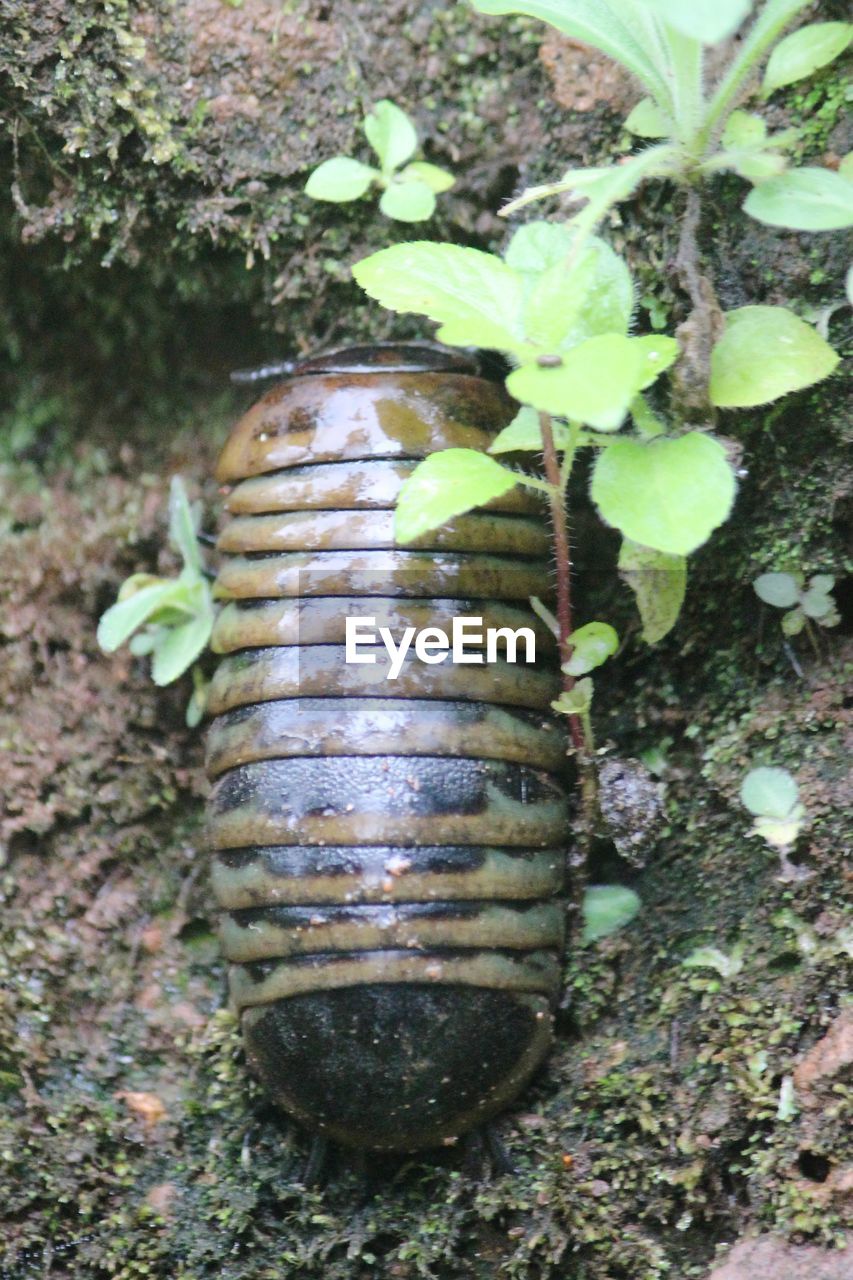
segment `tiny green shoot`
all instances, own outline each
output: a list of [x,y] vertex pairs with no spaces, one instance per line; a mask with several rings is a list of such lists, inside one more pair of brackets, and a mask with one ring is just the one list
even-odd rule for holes
[[759,766],[749,771],[743,779],[740,792],[741,802],[754,818],[751,834],[759,837],[779,853],[781,865],[780,878],[784,880],[804,879],[810,874],[792,864],[788,856],[806,821],[806,809],[800,801],[798,785],[792,775],[784,768],[773,766]]
[[425,221],[433,215],[436,207],[436,196],[454,186],[455,177],[446,170],[425,161],[411,159],[418,147],[417,131],[408,115],[390,100],[384,99],[365,117],[363,125],[366,137],[379,162],[378,167],[344,156],[335,156],[325,161],[312,172],[305,186],[306,195],[316,200],[337,203],[351,202],[364,196],[372,187],[381,190],[379,208],[384,215],[394,220],[411,223]]
[[782,632],[788,637],[796,636],[813,623],[824,628],[831,628],[840,624],[840,616],[832,592],[835,582],[834,576],[827,574],[814,575],[805,583],[804,576],[798,573],[770,572],[761,575],[753,581],[752,586],[758,596],[764,603],[786,610],[781,619]]
[[[169,507],[169,541],[184,563],[177,577],[168,578],[142,573],[132,574],[121,586],[117,601],[101,617],[97,632],[98,643],[105,652],[113,652],[127,642],[134,656],[152,656],[152,680],[161,687],[176,680],[194,664],[209,642],[214,618],[212,595],[197,538],[199,514],[190,505],[181,477],[174,477],[171,484]],[[194,673],[194,691],[187,710],[187,721],[191,726],[197,723],[203,713],[204,678]]]
[[710,946],[704,946],[694,949],[682,962],[683,967],[690,968],[710,968],[714,970],[724,979],[729,979],[738,975],[743,968],[745,949],[743,943],[738,943],[733,946],[731,951],[727,953],[718,948]]

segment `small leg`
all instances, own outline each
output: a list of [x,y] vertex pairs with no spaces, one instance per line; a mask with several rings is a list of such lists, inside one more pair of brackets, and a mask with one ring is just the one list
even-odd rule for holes
[[196,539],[201,545],[209,547],[215,547],[217,542],[217,536],[203,531],[198,531],[196,534]]
[[467,1134],[464,1140],[463,1171],[470,1178],[481,1181],[485,1175],[487,1159],[494,1177],[518,1173],[495,1126],[491,1123],[486,1123],[483,1127]]
[[316,1135],[313,1140],[303,1176],[303,1184],[309,1188],[316,1188],[321,1184],[329,1149],[329,1144],[327,1139],[321,1135]]
[[491,1122],[486,1124],[484,1131],[486,1144],[491,1160],[493,1173],[498,1176],[517,1174],[518,1170],[512,1160],[511,1156],[495,1126]]

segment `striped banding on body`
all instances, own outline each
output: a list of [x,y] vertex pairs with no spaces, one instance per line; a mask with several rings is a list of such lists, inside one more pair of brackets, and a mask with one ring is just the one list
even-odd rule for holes
[[[390,549],[397,547],[394,532],[394,513],[390,511],[309,511],[238,517],[229,522],[218,539],[217,546],[222,553],[236,554],[312,551]],[[524,517],[483,513],[462,516],[410,544],[414,550],[421,544],[433,549],[499,553],[507,555],[543,557],[549,553],[549,537],[541,521]]]
[[360,757],[296,758],[255,762],[230,770],[215,783],[208,802],[208,843],[212,849],[268,844],[417,844],[432,843],[546,847],[559,842],[565,819],[565,794],[551,775],[508,762],[431,757]]
[[460,701],[351,697],[347,702],[347,714],[336,721],[329,716],[328,699],[305,696],[242,706],[219,716],[208,734],[206,760],[207,775],[212,779],[232,768],[258,760],[306,756],[359,756],[392,755],[404,741],[412,756],[444,756],[513,761],[558,774],[565,756],[565,742],[558,725],[542,714],[522,708],[512,708],[476,701]]
[[351,952],[401,949],[423,951],[439,948],[501,948],[520,950],[562,946],[564,934],[563,910],[554,902],[499,903],[470,900],[461,902],[406,903],[333,906],[266,906],[222,914],[218,933],[224,958],[238,963],[325,952]]
[[[208,690],[208,711],[217,716],[241,706],[298,697],[342,698],[371,696],[383,698],[462,699],[523,707],[546,712],[559,691],[559,678],[553,670],[497,662],[480,666],[461,666],[450,663],[426,666],[407,653],[398,676],[390,680],[391,659],[385,650],[377,650],[374,665],[347,664],[344,646],[323,646],[290,646],[238,651],[222,659]],[[334,717],[334,709],[329,709],[330,720]]]
[[212,886],[221,909],[232,910],[265,905],[322,905],[329,904],[455,902],[489,897],[492,901],[549,899],[563,887],[564,861],[561,851],[441,845],[423,846],[286,846],[256,846],[215,852],[212,857]]
[[[467,599],[432,599],[371,597],[367,603],[362,595],[344,597],[232,601],[223,607],[216,620],[212,638],[213,651],[222,654],[242,649],[272,646],[342,644],[346,641],[346,617],[372,617],[377,629],[384,626],[396,637],[412,626],[417,631],[434,626],[451,641],[453,620],[459,618],[480,618],[483,632],[488,628],[494,631],[528,629],[534,633],[537,654],[547,657],[557,654],[555,640],[548,628],[527,607],[499,602]],[[499,637],[502,653],[506,641]]]
[[490,948],[485,950],[446,950],[420,953],[408,950],[384,950],[347,953],[331,952],[232,966],[228,972],[232,1001],[239,1010],[312,991],[374,983],[481,986],[504,990],[556,995],[559,989],[560,971],[559,952],[545,950],[510,952]]
[[[333,511],[372,510],[393,510],[402,485],[419,463],[413,459],[394,460],[373,458],[366,461],[334,462],[295,467],[253,476],[234,485],[225,499],[225,509],[233,515],[260,515],[277,512],[322,510]],[[542,516],[543,499],[541,494],[521,486],[488,502],[481,510]]]
[[349,596],[354,590],[363,597],[391,595],[406,597],[461,597],[525,601],[548,585],[548,561],[519,559],[509,556],[425,550],[410,551],[386,549],[275,553],[233,557],[224,563],[216,580],[215,594],[218,599],[247,599],[326,596]]
[[[513,1096],[547,1051],[559,987],[565,925],[561,903],[567,835],[564,729],[550,707],[560,689],[556,641],[529,601],[550,596],[549,546],[541,494],[520,486],[403,547],[394,540],[394,506],[420,459],[445,447],[484,450],[516,411],[500,386],[477,376],[469,354],[406,344],[317,357],[254,405],[231,434],[217,471],[229,517],[217,541],[223,559],[214,592],[221,604],[212,645],[223,656],[209,688],[207,840],[232,1003],[241,1015],[249,1061],[275,1100],[313,1127],[351,1145],[406,1150],[448,1140],[486,1118]],[[431,643],[452,650],[455,619],[472,620],[463,641],[469,661],[422,660],[414,644],[397,663],[377,633],[384,627],[395,639],[433,629]],[[378,637],[372,650],[363,630],[357,642],[376,662],[348,662],[346,619],[358,619]],[[535,660],[528,661],[527,636],[535,641]]]

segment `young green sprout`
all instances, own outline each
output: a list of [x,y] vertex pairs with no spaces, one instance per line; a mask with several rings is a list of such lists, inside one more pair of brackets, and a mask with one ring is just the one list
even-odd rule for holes
[[785,881],[801,880],[809,877],[811,873],[790,863],[789,854],[805,823],[806,811],[799,799],[799,788],[791,774],[783,768],[762,765],[749,771],[743,780],[740,793],[741,801],[754,818],[751,834],[758,836],[779,853],[781,868],[779,878]]
[[305,186],[306,194],[316,200],[338,203],[350,202],[361,198],[373,187],[381,190],[379,209],[385,216],[398,221],[413,223],[428,220],[436,209],[436,196],[454,186],[455,177],[444,169],[421,160],[410,160],[418,146],[418,137],[413,123],[404,111],[388,99],[379,102],[364,119],[363,126],[368,141],[379,161],[378,168],[344,156],[335,156],[325,161],[312,172]]
[[805,585],[804,575],[779,572],[762,574],[751,583],[757,595],[764,603],[786,610],[781,619],[781,628],[786,637],[798,636],[805,628],[814,645],[814,636],[810,626],[812,622],[825,629],[839,625],[840,617],[832,592],[835,582],[834,576],[826,574],[812,576]]
[[692,968],[709,968],[714,970],[724,979],[730,979],[742,971],[745,951],[744,943],[737,943],[732,948],[731,952],[727,953],[716,947],[704,946],[694,949],[682,962],[683,967]]
[[[174,477],[171,484],[169,507],[169,542],[182,557],[183,567],[175,579],[140,573],[131,575],[121,586],[116,603],[101,616],[97,633],[98,643],[105,652],[113,652],[127,642],[134,656],[152,655],[152,680],[161,687],[176,680],[193,665],[208,644],[214,620],[214,610],[210,585],[206,575],[197,535],[199,514],[191,508],[182,479]],[[192,727],[199,722],[204,711],[205,682],[200,670],[193,668],[194,690],[186,711],[187,724]]]

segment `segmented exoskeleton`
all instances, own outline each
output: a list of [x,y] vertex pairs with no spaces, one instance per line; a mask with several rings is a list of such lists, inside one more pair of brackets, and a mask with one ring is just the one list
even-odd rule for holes
[[[562,885],[567,833],[564,733],[549,711],[559,686],[553,638],[529,608],[529,596],[549,592],[549,537],[535,493],[521,488],[405,547],[394,545],[393,510],[401,484],[425,455],[448,446],[484,450],[515,409],[499,384],[480,377],[472,357],[425,344],[343,349],[303,362],[243,417],[225,446],[216,475],[229,489],[217,593],[227,602],[217,621],[213,648],[224,655],[211,685],[209,842],[232,1000],[241,1017],[249,1060],[276,1101],[315,1130],[350,1146],[407,1151],[452,1140],[508,1103],[549,1048],[563,941]],[[537,662],[425,663],[410,653],[393,681],[382,649],[374,665],[345,662],[345,619],[371,617],[398,636],[406,627],[449,629],[454,616],[482,617],[484,627],[535,630]]]

